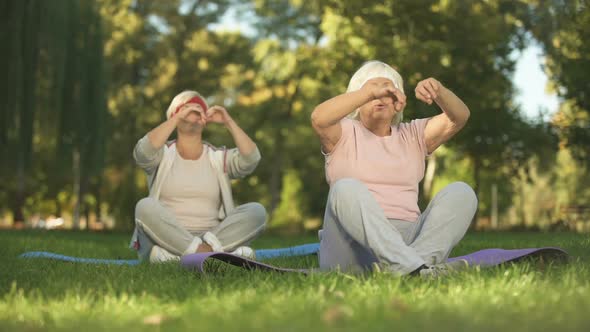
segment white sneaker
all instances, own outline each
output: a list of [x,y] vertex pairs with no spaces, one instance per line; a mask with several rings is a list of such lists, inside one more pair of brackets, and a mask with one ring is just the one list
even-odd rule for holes
[[156,245],[154,245],[151,250],[150,253],[149,259],[150,263],[160,263],[172,261],[179,261],[180,257],[175,255],[171,253],[165,249]]
[[433,265],[425,268],[419,271],[420,276],[424,278],[436,278],[447,275],[451,273],[463,270],[469,267],[469,261],[462,259],[451,262]]
[[240,246],[242,247],[238,247],[235,251],[231,252],[231,254],[239,256],[253,260],[256,258],[255,253],[255,252],[252,248],[245,246]]

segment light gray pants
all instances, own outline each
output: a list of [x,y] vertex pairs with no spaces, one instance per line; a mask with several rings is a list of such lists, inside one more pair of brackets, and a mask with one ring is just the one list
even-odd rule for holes
[[447,186],[437,194],[416,222],[411,222],[386,218],[382,209],[364,184],[355,179],[341,179],[331,186],[326,209],[323,228],[320,238],[320,266],[322,270],[338,269],[349,272],[359,272],[370,269],[375,264],[395,274],[405,275],[415,270],[423,264],[432,265],[445,262],[452,249],[462,238],[466,232],[476,211],[478,202],[475,194],[470,186],[462,182],[456,182]]
[[[141,260],[149,259],[150,252],[153,246],[157,245],[178,256],[184,254],[193,243],[195,237],[203,234],[193,234],[186,230],[176,219],[172,212],[155,199],[149,197],[140,200],[136,205],[135,214],[138,231],[139,250],[138,254]],[[215,235],[221,243],[224,251],[231,251],[242,245],[246,245],[264,230],[267,218],[265,209],[260,203],[248,203],[239,206],[218,225],[209,231]]]

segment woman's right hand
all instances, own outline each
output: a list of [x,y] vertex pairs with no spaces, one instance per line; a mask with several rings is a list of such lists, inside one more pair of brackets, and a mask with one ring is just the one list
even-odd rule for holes
[[187,104],[182,106],[178,113],[174,114],[171,118],[174,119],[177,125],[180,120],[186,120],[187,116],[192,112],[195,112],[197,115],[197,120],[196,122],[202,126],[206,125],[207,119],[205,112],[200,105],[196,104]]
[[181,107],[179,111],[171,116],[171,117],[152,130],[147,134],[148,138],[154,149],[160,149],[165,145],[170,136],[182,121],[187,121],[187,117],[193,112],[197,113],[196,119],[192,119],[191,123],[197,123],[203,127],[207,124],[205,113],[200,105],[194,104],[188,104]]
[[362,88],[368,89],[368,93],[372,96],[372,100],[379,100],[386,105],[393,104],[396,110],[399,111],[403,110],[406,103],[406,97],[404,93],[398,89],[392,86],[380,87],[372,85],[366,85]]

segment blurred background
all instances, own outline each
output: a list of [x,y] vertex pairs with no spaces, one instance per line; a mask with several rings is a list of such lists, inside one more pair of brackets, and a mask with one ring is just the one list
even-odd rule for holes
[[[411,93],[419,80],[433,76],[461,97],[471,109],[470,121],[460,134],[428,158],[426,176],[421,184],[420,201],[422,208],[444,185],[458,180],[470,183],[479,195],[480,203],[473,229],[571,230],[590,233],[590,180],[588,174],[590,95],[590,7],[586,0],[383,0],[379,1],[333,0],[52,0],[0,0],[1,51],[0,56],[0,228],[66,228],[96,230],[131,230],[135,203],[147,194],[145,175],[133,163],[132,150],[138,139],[165,119],[165,111],[172,98],[183,89],[196,89],[212,104],[223,104],[258,145],[264,158],[253,175],[233,184],[237,202],[259,201],[269,210],[269,228],[292,233],[320,228],[327,191],[320,145],[310,126],[310,113],[319,102],[344,92],[351,74],[366,60],[379,59],[392,65],[403,75],[409,100],[404,120],[434,116],[440,110],[419,103]],[[209,125],[205,136],[212,144],[233,146],[230,135],[222,128]]]

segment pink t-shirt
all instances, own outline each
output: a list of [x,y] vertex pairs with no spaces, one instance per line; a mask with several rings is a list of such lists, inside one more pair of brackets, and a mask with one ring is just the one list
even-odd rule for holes
[[364,183],[382,208],[387,218],[414,221],[418,219],[420,212],[418,205],[419,182],[423,179],[425,171],[425,159],[428,154],[424,136],[424,131],[429,118],[413,120],[409,123],[402,123],[397,126],[392,126],[391,136],[379,137],[366,128],[358,121],[345,118],[341,120],[342,130],[342,135],[331,153],[327,155],[325,164],[327,181],[331,185],[341,178],[354,178]]

